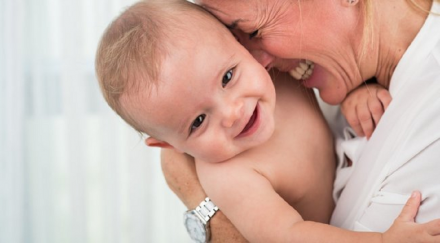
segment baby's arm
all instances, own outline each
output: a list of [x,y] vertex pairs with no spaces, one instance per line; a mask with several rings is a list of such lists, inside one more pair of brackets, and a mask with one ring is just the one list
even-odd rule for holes
[[[206,196],[204,191],[199,182],[195,169],[194,159],[186,154],[178,153],[171,149],[162,149],[161,156],[161,160],[162,170],[168,185],[171,189],[185,205],[189,209],[194,209]],[[244,238],[220,210],[215,215],[210,221],[211,235],[211,243],[228,242],[248,242]]]
[[421,198],[419,193],[415,193],[408,201],[402,212],[388,231],[384,233],[349,231],[325,224],[308,221],[303,221],[297,211],[275,192],[270,182],[261,171],[240,166],[240,163],[228,164],[229,162],[214,164],[201,163],[197,162],[197,172],[204,188],[223,212],[246,238],[251,242],[369,242],[435,242],[440,240],[440,236],[433,236],[440,234],[440,220],[435,220],[425,224],[414,224],[414,217],[417,212]]
[[359,136],[365,136],[369,139],[391,101],[391,96],[387,89],[376,83],[368,83],[360,86],[351,92],[350,92],[341,105],[341,110],[350,125]]

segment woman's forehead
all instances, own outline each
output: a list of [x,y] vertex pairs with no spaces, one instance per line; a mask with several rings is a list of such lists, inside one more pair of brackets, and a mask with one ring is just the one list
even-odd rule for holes
[[195,2],[197,2],[205,8],[211,12],[220,13],[223,15],[237,16],[242,15],[246,15],[254,11],[256,7],[262,3],[262,1],[248,0],[245,1],[241,0],[199,0]]
[[264,22],[279,18],[278,13],[284,12],[282,9],[289,5],[290,0],[197,0],[195,1],[218,18],[228,26],[239,23],[246,23],[246,25],[256,25],[260,26],[265,24]]

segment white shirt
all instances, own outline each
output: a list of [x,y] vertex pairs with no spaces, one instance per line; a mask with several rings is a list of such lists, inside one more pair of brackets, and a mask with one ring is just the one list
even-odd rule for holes
[[[393,99],[369,141],[364,140],[362,152],[357,151],[351,175],[345,175],[347,182],[339,198],[330,224],[352,230],[384,232],[389,228],[414,190],[421,190],[423,202],[415,221],[421,223],[440,217],[440,17],[431,14],[395,69],[389,90]],[[440,3],[434,1],[431,10],[436,13],[440,13]]]

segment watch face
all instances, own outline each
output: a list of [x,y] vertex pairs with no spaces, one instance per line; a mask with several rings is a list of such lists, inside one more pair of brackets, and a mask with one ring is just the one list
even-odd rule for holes
[[197,242],[204,243],[206,242],[206,231],[205,226],[199,218],[191,212],[187,212],[184,216],[184,223],[189,234],[191,238],[192,239]]

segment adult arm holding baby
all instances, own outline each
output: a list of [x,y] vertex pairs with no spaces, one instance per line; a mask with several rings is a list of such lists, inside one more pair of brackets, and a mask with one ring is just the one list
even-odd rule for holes
[[[201,201],[203,201],[207,196],[199,182],[196,172],[194,158],[186,154],[179,153],[172,149],[162,149],[161,154],[161,160],[162,170],[169,187],[184,204],[189,210],[197,207]],[[248,242],[238,231],[220,209],[210,221],[209,221],[211,234],[215,237],[211,237],[210,242],[214,243],[231,242]],[[186,195],[192,195],[189,197]]]

